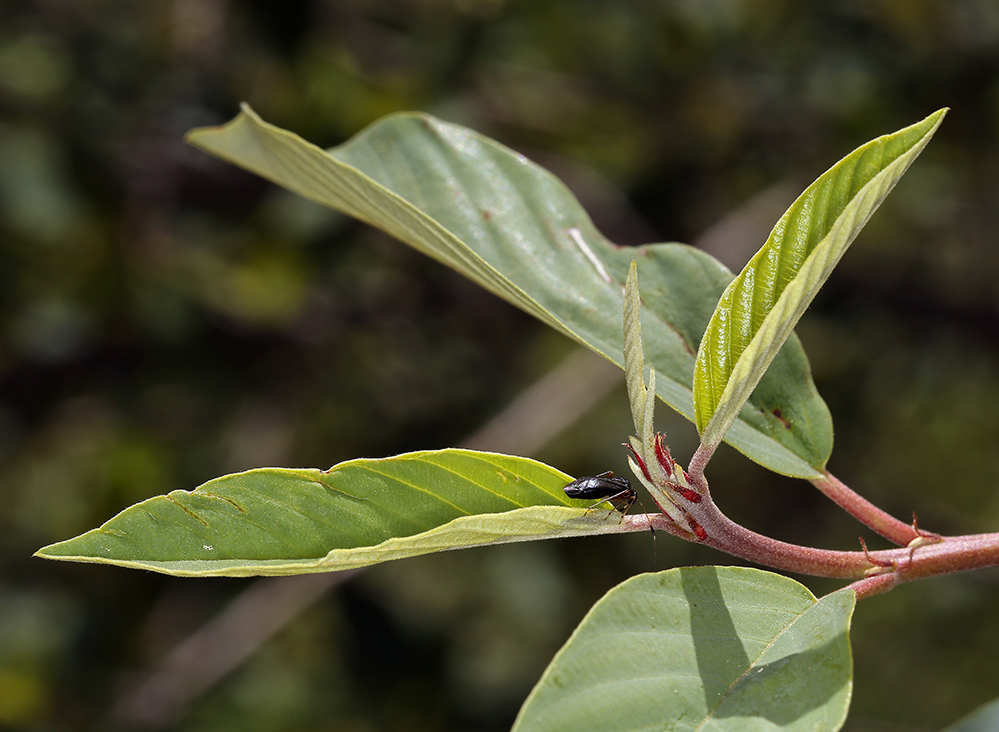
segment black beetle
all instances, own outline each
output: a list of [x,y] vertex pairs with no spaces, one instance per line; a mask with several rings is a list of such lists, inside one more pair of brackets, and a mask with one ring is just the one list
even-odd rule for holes
[[612,471],[607,471],[596,476],[579,478],[566,485],[563,489],[567,496],[574,499],[599,499],[590,509],[601,503],[608,502],[617,510],[625,514],[638,499],[637,493],[627,478],[614,476]]
[[[568,497],[576,499],[600,499],[586,510],[592,509],[601,503],[607,502],[613,506],[612,511],[617,510],[622,512],[621,522],[636,500],[641,505],[638,495],[627,478],[614,476],[612,471],[607,471],[596,476],[579,478],[564,486],[563,490]],[[655,529],[650,520],[649,527],[655,544]],[[653,568],[655,565],[655,551],[653,557]]]

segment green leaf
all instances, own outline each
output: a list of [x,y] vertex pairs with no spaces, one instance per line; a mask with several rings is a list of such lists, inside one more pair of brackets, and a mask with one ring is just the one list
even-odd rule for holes
[[[693,421],[691,382],[700,337],[731,274],[711,256],[680,244],[659,244],[623,250],[604,238],[566,187],[552,175],[511,150],[469,130],[420,114],[395,115],[379,122],[344,145],[326,152],[290,133],[263,122],[245,105],[242,114],[225,126],[191,131],[187,138],[190,143],[313,200],[364,220],[461,272],[479,284],[623,367],[621,320],[624,283],[631,260],[636,258],[643,288],[646,357],[657,371],[657,395],[679,412]],[[804,477],[817,476],[831,449],[832,431],[828,410],[816,393],[801,346],[795,341],[783,350],[751,402],[756,411],[747,409],[725,439],[750,457],[777,472]],[[773,415],[775,409],[795,418],[791,427]]]
[[36,555],[44,558],[119,565],[183,576],[225,576],[278,575],[340,570],[437,551],[508,542],[627,531],[632,518],[609,511],[579,508],[591,502],[570,501],[561,490],[572,478],[549,466],[530,459],[475,451],[453,449],[405,454],[385,459],[360,459],[342,463],[328,470],[263,468],[217,478],[192,491],[178,491],[146,500],[125,510],[99,528],[72,539],[42,548]]
[[648,391],[645,380],[645,360],[640,318],[641,304],[637,278],[637,264],[633,261],[626,280],[623,316],[624,365],[626,386],[635,429],[635,434],[647,447],[652,438],[653,425],[648,423]]
[[[704,445],[712,448],[721,441],[806,308],[861,229],[933,135],[947,110],[941,109],[915,125],[876,139],[849,154],[807,188],[778,222],[765,245],[726,288],[702,338],[693,381],[696,423]],[[793,417],[774,404],[775,415],[793,425]]]
[[513,732],[680,730],[716,730],[723,731],[786,730],[831,731],[839,729],[845,720],[852,690],[852,660],[848,634],[856,593],[846,588],[817,601],[805,587],[786,577],[753,569],[729,567],[692,567],[634,577],[610,591],[593,608],[553,660],[521,710]]
[[942,732],[995,732],[999,727],[999,699],[994,699],[980,707],[953,725],[949,726]]

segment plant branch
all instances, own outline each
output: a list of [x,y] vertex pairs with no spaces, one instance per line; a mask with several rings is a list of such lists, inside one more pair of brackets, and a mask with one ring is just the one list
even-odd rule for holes
[[[713,511],[690,510],[708,535],[702,543],[724,552],[773,569],[817,576],[859,580],[855,583],[859,598],[887,591],[898,584],[918,579],[999,565],[999,533],[945,537],[922,545],[870,552],[826,550],[786,543],[753,532],[727,518],[711,504]],[[683,537],[682,532],[672,531],[675,535]]]
[[647,530],[650,525],[684,539],[704,544],[726,553],[772,569],[809,575],[854,580],[851,586],[861,598],[888,591],[899,584],[917,579],[999,565],[999,533],[942,537],[921,533],[909,526],[919,541],[912,541],[909,546],[871,552],[828,550],[787,543],[754,532],[734,522],[722,513],[713,502],[703,477],[695,482],[689,474],[690,485],[701,495],[700,501],[684,503],[683,510],[701,531],[702,539],[698,540],[693,533],[664,515],[633,516],[625,530]]
[[711,458],[717,446],[718,445],[710,446],[702,442],[699,445],[689,463],[687,469],[688,477],[692,483],[706,483],[704,476],[704,469]]
[[895,518],[855,492],[826,470],[821,477],[811,479],[811,483],[827,497],[867,527],[898,546],[907,546],[924,535],[914,526]]
[[858,579],[877,566],[863,551],[844,551],[820,549],[787,543],[754,532],[731,520],[720,511],[708,495],[703,493],[702,502],[684,507],[693,519],[703,528],[706,538],[702,543],[729,554],[769,568],[810,575],[849,579]]
[[[728,519],[712,501],[704,470],[718,441],[706,437],[718,413],[710,417],[707,426],[701,430],[702,441],[685,472],[672,458],[661,434],[654,432],[653,419],[656,394],[654,369],[650,372],[648,388],[644,380],[645,364],[641,330],[637,267],[633,260],[625,287],[623,322],[625,373],[636,434],[626,445],[633,455],[628,460],[637,478],[645,485],[664,515],[633,518],[625,530],[654,526],[687,540],[698,542],[766,567],[796,573],[855,580],[852,586],[860,598],[887,591],[897,584],[914,579],[999,564],[999,533],[947,538],[918,530],[914,520],[911,526],[887,514],[827,472],[811,481],[819,490],[864,525],[898,545],[897,549],[869,552],[861,539],[863,551],[836,551],[791,544],[758,534]],[[715,429],[718,440],[724,430]]]
[[872,575],[852,583],[848,587],[854,590],[858,600],[875,595],[887,592],[894,588],[898,583],[898,577],[896,573],[890,572]]

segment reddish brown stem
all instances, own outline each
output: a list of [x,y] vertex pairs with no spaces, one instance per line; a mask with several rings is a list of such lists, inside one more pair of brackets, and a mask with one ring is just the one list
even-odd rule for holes
[[716,447],[709,447],[701,443],[690,460],[687,470],[688,476],[693,483],[700,483],[705,482],[704,477],[704,468],[714,453]]
[[930,537],[908,526],[914,538],[923,538],[925,542],[895,549],[870,552],[865,550],[849,552],[819,549],[791,544],[760,535],[728,519],[715,505],[702,475],[699,481],[691,480],[691,485],[704,497],[700,503],[685,505],[685,510],[704,531],[707,537],[702,543],[761,565],[781,570],[819,576],[854,579],[859,598],[886,591],[896,584],[926,577],[999,565],[999,533],[949,537]]
[[698,502],[688,501],[683,507],[691,527],[700,529],[693,534],[684,527],[675,525],[664,516],[649,518],[656,526],[687,540],[696,541],[768,568],[811,575],[855,580],[850,586],[862,598],[888,591],[899,583],[932,576],[999,565],[999,533],[949,537],[942,537],[922,531],[893,517],[860,496],[828,472],[811,481],[824,494],[866,526],[900,547],[895,549],[876,551],[840,551],[819,549],[782,542],[756,533],[728,519],[713,502],[703,471],[714,450],[703,445],[694,453],[687,471],[688,484],[703,498]]
[[895,518],[855,492],[828,472],[824,471],[822,477],[811,479],[812,484],[831,500],[864,525],[898,546],[906,546],[922,534],[913,526]]
[[[729,520],[709,500],[688,508],[698,525],[704,528],[707,538],[700,543],[760,565],[779,570],[817,576],[858,580],[853,585],[861,597],[887,591],[897,584],[917,579],[999,565],[999,533],[945,537],[924,545],[869,552],[825,550],[782,542],[756,533]],[[690,532],[679,529],[664,516],[655,516],[651,522],[656,527],[684,539],[693,540]],[[640,521],[637,516],[633,530],[647,529],[650,521]]]
[[[855,492],[826,470],[821,476],[810,480],[823,494],[864,525],[898,546],[906,546],[921,535],[916,527],[895,518]],[[714,452],[714,448],[709,448],[702,444],[692,457],[687,471],[692,483],[701,483],[704,479],[704,468]]]
[[898,576],[894,573],[884,573],[870,576],[850,584],[849,587],[855,591],[858,600],[878,594],[880,594],[890,591],[898,582]]
[[851,579],[861,578],[873,566],[863,552],[838,551],[813,548],[783,542],[754,532],[732,521],[718,510],[714,503],[709,498],[698,504],[686,507],[706,533],[707,537],[702,543],[727,553],[770,568],[810,575]]

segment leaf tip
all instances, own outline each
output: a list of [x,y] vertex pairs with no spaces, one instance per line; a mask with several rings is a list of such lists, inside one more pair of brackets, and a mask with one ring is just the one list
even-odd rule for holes
[[927,120],[932,120],[934,129],[939,126],[944,118],[950,112],[950,107],[943,107],[928,115]]
[[236,124],[244,118],[248,118],[256,122],[262,122],[261,118],[257,114],[246,101],[239,104],[240,112],[237,116],[221,125],[212,125],[193,128],[186,132],[183,138],[185,142],[199,148],[204,148],[200,141],[205,136],[217,133],[222,132]]
[[637,289],[637,263],[635,259],[632,259],[626,280],[625,289],[626,293],[629,293]]
[[58,542],[42,547],[32,554],[33,557],[49,560],[57,560],[64,559],[67,557],[58,551],[61,545],[65,544],[67,542]]

